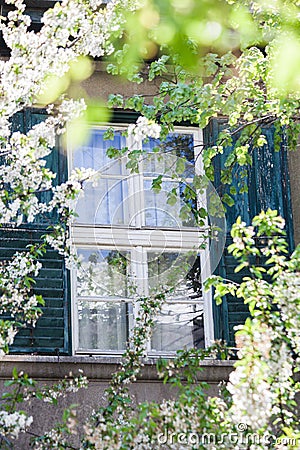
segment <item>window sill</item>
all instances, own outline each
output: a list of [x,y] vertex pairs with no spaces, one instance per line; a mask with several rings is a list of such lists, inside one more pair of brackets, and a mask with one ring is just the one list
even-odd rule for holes
[[[42,356],[20,355],[9,355],[1,358],[0,363],[0,379],[10,379],[14,366],[18,372],[23,371],[36,380],[56,380],[62,378],[72,372],[75,376],[80,368],[90,381],[110,381],[112,373],[118,370],[121,359],[119,356],[114,357],[92,356]],[[198,376],[199,381],[205,381],[209,383],[218,383],[223,380],[228,380],[229,375],[233,368],[235,361],[224,361],[208,359],[200,363],[203,369]],[[156,366],[157,358],[152,357],[144,361],[144,365],[137,380],[146,381],[159,382],[160,380],[157,375]]]

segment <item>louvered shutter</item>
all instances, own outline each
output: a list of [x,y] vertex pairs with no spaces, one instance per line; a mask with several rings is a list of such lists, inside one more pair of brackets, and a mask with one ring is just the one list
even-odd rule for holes
[[[248,192],[240,193],[233,196],[235,202],[232,207],[227,207],[226,219],[227,223],[227,231],[226,246],[216,273],[228,279],[238,282],[245,276],[249,274],[246,269],[238,273],[234,272],[237,262],[228,252],[228,246],[232,241],[230,235],[231,226],[239,215],[249,225],[254,216],[269,208],[276,209],[285,220],[288,242],[291,251],[293,247],[293,228],[287,155],[287,151],[283,137],[282,147],[279,152],[274,152],[274,127],[264,129],[267,139],[267,144],[260,148],[251,149],[253,164],[248,168],[247,176]],[[227,295],[221,306],[214,305],[214,316],[215,338],[227,341],[229,345],[234,346],[234,326],[244,323],[249,314],[247,306],[242,301]],[[214,184],[220,194],[229,193],[229,186],[221,184],[221,170],[230,151],[229,146],[224,152],[216,157],[214,162],[215,174]],[[204,137],[206,145],[215,145],[220,130],[224,127],[225,121],[214,119],[204,133]],[[241,169],[236,167],[232,175],[232,185],[238,187]]]
[[[41,260],[43,266],[36,281],[34,292],[43,296],[45,303],[43,314],[34,328],[29,326],[18,333],[10,352],[19,353],[60,354],[67,354],[69,350],[69,288],[69,279],[62,257],[49,248]],[[11,258],[15,251],[23,251],[28,244],[39,242],[42,235],[47,232],[47,227],[58,220],[56,212],[51,214],[39,217],[34,224],[23,226],[16,228],[6,227],[0,228],[1,243],[0,248],[0,260]],[[13,130],[26,131],[46,118],[46,114],[42,110],[30,109],[16,114],[12,121]],[[47,167],[57,174],[55,183],[61,183],[66,177],[67,157],[56,148],[47,158]],[[41,201],[49,201],[50,193],[42,193]]]

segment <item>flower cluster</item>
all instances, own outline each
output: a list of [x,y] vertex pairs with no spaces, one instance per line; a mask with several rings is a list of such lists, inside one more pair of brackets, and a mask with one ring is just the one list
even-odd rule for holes
[[[297,270],[299,266],[299,258],[296,250],[290,261],[285,255],[286,251],[286,242],[282,239],[284,223],[283,219],[277,216],[277,212],[269,211],[261,213],[253,219],[253,224],[257,227],[256,236],[264,236],[263,241],[264,245],[259,249],[249,242],[241,248],[240,243],[237,239],[231,247],[232,252],[240,258],[244,267],[246,261],[246,257],[253,254],[268,256],[267,269],[249,265],[253,278],[246,277],[238,287],[234,287],[233,292],[251,306],[252,320],[248,319],[244,325],[239,327],[236,337],[240,349],[238,353],[239,361],[234,372],[230,376],[230,380],[227,388],[232,396],[232,406],[230,410],[232,420],[249,425],[253,430],[266,430],[272,422],[278,427],[286,427],[296,423],[292,410],[296,387],[293,377],[295,370],[295,360],[299,360],[299,278]],[[233,227],[232,233],[235,238],[239,235],[254,237],[253,229],[240,222]],[[231,291],[223,284],[223,294]],[[278,314],[271,311],[275,304],[278,309]],[[266,273],[269,279],[264,279],[261,274]]]
[[5,264],[0,265],[0,288],[2,293],[0,311],[1,314],[9,314],[11,320],[1,321],[0,332],[0,348],[6,352],[8,348],[7,346],[13,344],[13,339],[19,327],[29,322],[33,326],[41,314],[40,304],[43,304],[41,297],[36,295],[31,292],[32,280],[31,276],[37,276],[41,267],[41,263],[37,261],[33,254],[28,251],[26,252],[16,252],[12,259]]
[[70,236],[70,230],[66,227],[64,223],[63,224],[59,224],[52,227],[52,231],[44,236],[45,242],[46,243],[55,250],[62,256],[65,258],[65,263],[67,268],[70,269],[74,268],[78,266],[78,259],[76,249],[74,245]]
[[5,320],[1,320],[0,323],[0,355],[1,357],[5,355],[6,352],[7,354],[8,349],[8,345],[11,345],[18,330],[17,329],[11,321]]
[[124,19],[120,13],[120,5],[129,10],[135,9],[139,2],[134,0],[129,0],[125,2],[118,0],[111,1],[105,9],[99,7],[99,1],[87,2],[70,0],[59,3],[45,13],[42,19],[44,25],[38,34],[28,30],[31,22],[30,18],[25,12],[25,2],[20,0],[17,2],[13,2],[16,9],[9,14],[7,19],[1,18],[0,29],[7,46],[11,49],[10,58],[6,61],[1,61],[0,68],[1,87],[0,116],[1,136],[9,137],[9,118],[22,107],[31,105],[44,88],[44,81],[47,76],[52,75],[61,76],[68,71],[70,62],[80,55],[88,55],[100,57],[113,51],[111,40],[112,33],[116,36],[122,34]]
[[75,168],[72,172],[67,182],[63,183],[58,186],[53,188],[53,197],[49,205],[49,210],[57,208],[58,212],[62,213],[68,209],[74,209],[77,200],[79,195],[83,193],[83,183],[86,181],[92,181],[95,177],[97,173],[95,170],[91,169],[79,168]]
[[[61,397],[65,397],[69,393],[76,393],[80,389],[88,387],[88,381],[86,377],[82,374],[82,370],[79,370],[79,374],[76,376],[74,378],[71,372],[68,377],[66,377],[57,384],[45,388],[38,393],[42,397],[44,402],[48,403],[57,404],[57,399]],[[33,397],[37,394],[33,393]]]
[[64,435],[62,431],[58,429],[53,429],[48,432],[44,434],[43,438],[40,442],[39,440],[35,441],[33,448],[36,450],[40,450],[55,449],[67,448],[68,446],[66,440],[64,439]]
[[133,124],[129,125],[128,130],[128,135],[131,136],[131,135],[135,137],[139,140],[143,140],[147,138],[153,138],[157,139],[160,137],[161,127],[160,125],[155,123],[155,122],[148,119],[145,117],[141,116],[137,119],[136,124]]
[[87,181],[92,181],[96,179],[97,172],[94,169],[76,168],[72,172],[67,182],[63,183],[58,186],[53,188],[53,197],[48,206],[48,211],[57,210],[60,216],[61,221],[62,222],[52,227],[52,232],[45,236],[45,241],[60,254],[65,257],[66,267],[71,268],[77,266],[78,261],[77,254],[70,236],[70,227],[75,215],[75,207],[78,197],[83,194],[83,184]]
[[232,396],[233,404],[231,408],[232,419],[237,423],[245,423],[255,430],[267,425],[272,414],[273,398],[270,384],[268,380],[270,375],[266,361],[269,357],[272,346],[273,334],[273,330],[260,324],[254,324],[252,328],[248,328],[244,333],[239,335],[242,337],[242,347],[239,352],[239,359],[252,356],[249,365],[240,365],[230,374],[229,383],[227,387]]
[[296,355],[300,355],[300,318],[299,314],[300,304],[300,279],[299,272],[286,272],[279,276],[276,285],[274,289],[276,298],[280,309],[281,318],[282,322],[286,324],[286,331]]
[[27,417],[23,412],[17,412],[9,413],[2,410],[0,413],[0,431],[2,435],[9,435],[13,437],[13,438],[17,438],[20,432],[25,432],[28,427],[32,424],[33,420],[32,416]]

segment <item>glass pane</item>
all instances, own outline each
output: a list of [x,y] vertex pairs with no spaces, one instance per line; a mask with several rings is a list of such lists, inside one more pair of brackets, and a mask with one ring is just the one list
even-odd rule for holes
[[165,289],[167,302],[163,307],[161,313],[156,320],[151,345],[152,350],[165,352],[174,351],[184,348],[204,348],[203,302],[202,291],[200,257],[193,252],[183,254],[167,252],[162,253],[148,252],[148,274],[149,290],[158,292]]
[[184,279],[175,286],[173,291],[170,297],[174,301],[183,301],[188,299],[191,301],[202,301],[202,297],[203,293],[202,289],[201,272],[200,257],[198,254],[195,258],[195,254],[194,256],[190,256],[189,263],[188,271],[186,274]]
[[162,182],[162,189],[158,192],[153,191],[151,188],[152,184],[152,180],[144,180],[145,196],[145,222],[146,226],[150,226],[158,227],[156,226],[178,228],[181,226],[181,221],[179,217],[180,202],[179,200],[173,205],[169,205],[167,202],[168,196],[168,192],[173,189],[177,189],[178,183],[173,182]]
[[[162,181],[160,191],[156,192],[152,189],[152,179],[144,179],[145,201],[145,222],[146,226],[155,227],[169,227],[173,228],[190,227],[196,227],[196,221],[192,212],[186,212],[184,216],[181,216],[181,209],[186,204],[183,200],[183,193],[186,186],[185,184],[170,180]],[[169,197],[168,195],[172,190],[175,192],[177,197],[173,197],[174,203],[170,204],[168,202]],[[189,203],[192,208],[195,208],[195,202],[192,198]]]
[[128,223],[128,219],[124,210],[123,202],[128,196],[128,187],[126,178],[128,175],[125,158],[115,160],[107,157],[106,153],[108,148],[112,146],[118,149],[120,149],[126,146],[126,139],[122,136],[120,131],[115,132],[114,139],[105,141],[103,137],[106,130],[92,129],[88,143],[76,149],[73,154],[73,167],[78,167],[91,168],[97,171],[99,176],[96,184],[89,183],[85,183],[84,190],[84,196],[78,200],[76,207],[76,212],[78,216],[75,222],[83,224],[112,224],[116,225]]
[[168,298],[184,300],[193,299],[202,297],[201,290],[201,283],[200,276],[201,272],[200,265],[200,258],[195,251],[184,252],[179,253],[162,251],[162,252],[147,252],[148,270],[148,287],[150,293],[157,292],[168,292]]
[[128,281],[126,276],[129,271],[129,252],[119,252],[115,250],[98,250],[96,249],[90,250],[79,248],[77,252],[82,264],[77,271],[77,295],[83,297],[115,297],[122,298],[127,297],[128,292]]
[[126,206],[126,200],[128,196],[128,190],[127,179],[123,180],[103,178],[98,180],[97,186],[93,186],[92,183],[86,183],[84,189],[84,196],[77,201],[76,208],[76,213],[79,215],[75,222],[83,224],[105,225],[109,224],[118,225],[128,223],[128,220]]
[[151,347],[152,351],[159,351],[168,352],[186,348],[204,348],[203,308],[201,304],[194,305],[182,304],[167,304],[162,307],[162,312],[156,320],[151,342]]
[[116,351],[126,349],[126,342],[128,338],[129,324],[130,305],[125,302],[120,303],[112,302],[99,302],[83,301],[79,300],[78,305],[79,333],[79,349],[111,350]]
[[109,158],[106,153],[109,147],[113,147],[120,149],[126,146],[126,139],[122,136],[120,131],[116,131],[113,140],[104,140],[103,135],[104,137],[105,130],[93,129],[90,132],[89,141],[84,145],[74,150],[73,157],[73,167],[77,167],[92,168],[97,171],[102,169],[108,165],[110,166],[109,173],[114,175],[121,174],[123,166],[119,161],[115,161]]
[[[143,143],[143,148],[147,153],[156,153],[149,158],[145,158],[144,165],[144,175],[150,175],[168,173],[172,172],[176,166],[176,158],[182,158],[186,159],[185,169],[182,174],[185,178],[193,177],[195,160],[194,153],[194,140],[192,134],[187,134],[173,133],[168,135],[165,141],[161,141],[156,139],[151,138],[147,143]],[[162,157],[161,152],[164,156]]]

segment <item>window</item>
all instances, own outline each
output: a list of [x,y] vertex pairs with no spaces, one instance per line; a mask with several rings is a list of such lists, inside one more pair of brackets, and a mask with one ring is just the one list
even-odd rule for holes
[[[92,127],[88,143],[71,151],[71,167],[91,167],[99,172],[98,184],[86,183],[84,197],[77,202],[77,217],[72,230],[73,237],[82,265],[81,269],[72,275],[73,321],[73,346],[75,353],[118,354],[124,350],[138,311],[138,297],[148,295],[152,292],[166,292],[166,301],[156,321],[153,335],[148,345],[149,354],[169,354],[181,348],[202,347],[209,345],[213,338],[211,295],[202,291],[202,280],[210,271],[210,261],[208,249],[199,250],[205,239],[203,231],[196,224],[193,216],[188,209],[183,194],[196,172],[201,170],[201,159],[199,153],[202,135],[199,129],[181,128],[170,134],[165,141],[150,139],[147,143],[139,142],[138,148],[144,150],[135,152],[129,159],[126,155],[117,159],[109,159],[106,151],[111,147],[137,149],[136,142],[130,137],[124,137],[125,126],[115,127],[114,139],[104,140],[105,127]],[[180,165],[180,177],[172,177],[173,167]],[[205,204],[205,196],[201,195],[197,201]],[[159,181],[161,189],[151,189]],[[189,162],[183,165],[183,155]]]

